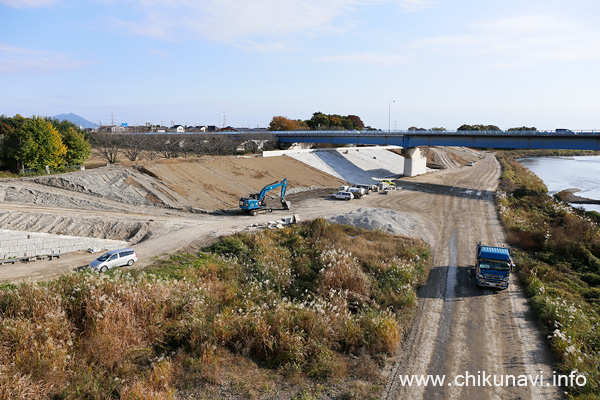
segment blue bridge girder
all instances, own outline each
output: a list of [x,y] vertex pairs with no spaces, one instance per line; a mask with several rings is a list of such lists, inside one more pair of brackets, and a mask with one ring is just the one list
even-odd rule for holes
[[282,143],[311,143],[381,145],[395,145],[405,148],[409,148],[421,146],[460,146],[478,148],[511,149],[554,149],[577,150],[600,150],[600,130],[588,131],[568,131],[564,132],[546,131],[389,131],[354,131],[282,131],[274,132]]

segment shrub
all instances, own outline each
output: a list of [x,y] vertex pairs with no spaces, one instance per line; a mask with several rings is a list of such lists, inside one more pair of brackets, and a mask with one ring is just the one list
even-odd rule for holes
[[[337,379],[348,373],[350,353],[375,359],[396,352],[405,319],[403,311],[413,303],[405,299],[413,296],[426,271],[427,247],[421,242],[401,237],[368,232],[319,220],[281,230],[234,235],[196,255],[179,254],[142,272],[100,274],[90,273],[70,274],[45,284],[4,285],[0,290],[0,398],[81,398],[174,399],[178,385],[219,384],[224,376],[224,360],[237,357],[281,373],[316,380]],[[394,288],[395,297],[381,295],[397,283],[403,284]],[[352,248],[353,252],[342,251],[343,247]]]
[[558,197],[553,199],[548,196],[542,182],[527,169],[505,155],[499,155],[503,170],[500,186],[501,190],[496,197],[500,217],[507,231],[507,240],[514,246],[526,251],[514,253],[519,275],[526,286],[526,290],[537,316],[544,324],[559,364],[559,369],[565,372],[576,370],[587,375],[587,385],[582,388],[572,388],[571,397],[584,399],[595,398],[600,388],[600,331],[597,323],[600,309],[600,265],[599,254],[600,226],[583,211],[572,208]]

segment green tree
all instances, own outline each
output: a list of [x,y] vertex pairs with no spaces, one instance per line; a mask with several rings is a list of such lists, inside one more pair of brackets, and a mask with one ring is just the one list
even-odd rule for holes
[[35,117],[26,121],[22,128],[17,133],[20,137],[20,147],[16,153],[16,159],[21,162],[23,166],[34,169],[38,171],[43,171],[46,166],[55,167],[64,165],[67,148],[63,142],[58,130],[52,126],[52,124],[39,117]]
[[524,127],[519,127],[509,128],[508,131],[537,131],[537,128],[535,127],[530,127],[522,126]]
[[330,124],[330,120],[328,116],[320,112],[315,112],[310,120],[306,121],[307,125],[309,126],[311,130],[325,130],[329,129]]
[[354,127],[352,121],[347,117],[343,117],[341,120],[342,125],[345,130],[350,130],[354,129]]
[[65,131],[61,132],[62,141],[66,145],[67,149],[65,156],[66,165],[79,165],[84,163],[89,157],[91,153],[91,147],[89,143],[82,132],[72,127],[68,127]]
[[18,114],[14,117],[7,117],[3,115],[0,118],[0,136],[2,140],[2,163],[4,168],[9,170],[16,171],[22,168],[22,163],[17,160],[16,156],[17,152],[21,145],[22,140],[21,136],[21,132],[28,119],[25,118]]
[[488,125],[478,124],[474,125],[462,124],[458,129],[458,131],[501,131],[501,130],[498,126],[492,125]]

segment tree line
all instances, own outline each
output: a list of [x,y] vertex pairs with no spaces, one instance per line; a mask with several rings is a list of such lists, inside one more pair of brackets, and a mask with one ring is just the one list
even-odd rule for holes
[[374,130],[370,126],[365,126],[361,118],[356,115],[350,115],[344,116],[336,114],[325,114],[321,112],[315,112],[310,119],[306,120],[296,119],[290,119],[284,116],[277,116],[273,117],[269,125],[269,130],[274,131],[318,130]]
[[254,153],[264,150],[270,150],[278,147],[278,140],[274,135],[266,133],[238,134],[234,135],[226,134],[203,134],[199,133],[179,134],[124,134],[102,133],[94,132],[90,137],[92,145],[97,156],[108,163],[116,163],[121,156],[131,161],[135,161],[142,158],[152,160],[163,158],[167,159],[181,157],[211,155],[228,155],[246,153]]
[[[502,131],[502,129],[495,125],[475,124],[464,124],[457,128],[457,131]],[[414,126],[408,127],[408,131],[446,131],[447,129],[443,127],[433,127],[429,129],[421,128]],[[509,128],[508,131],[537,131],[537,127],[529,127],[523,126],[521,127],[517,127]]]
[[47,167],[55,169],[71,165],[79,165],[84,163],[90,155],[91,148],[85,133],[71,122],[36,116],[30,118],[26,118],[19,115],[11,118],[1,114],[0,119],[1,162],[4,169],[17,172],[26,169],[30,169],[41,172]]
[[[369,126],[365,126],[361,118],[355,115],[344,116],[336,114],[325,114],[321,112],[315,112],[310,119],[306,120],[296,119],[291,119],[284,116],[274,116],[271,121],[268,129],[271,131],[286,131],[309,130],[376,130]],[[495,125],[489,124],[464,124],[457,128],[457,131],[501,131],[502,129]],[[406,130],[411,131],[446,131],[447,129],[443,127],[433,127],[429,129],[415,126],[411,126]],[[536,127],[528,127],[524,126],[520,127],[509,128],[508,131],[537,131]]]

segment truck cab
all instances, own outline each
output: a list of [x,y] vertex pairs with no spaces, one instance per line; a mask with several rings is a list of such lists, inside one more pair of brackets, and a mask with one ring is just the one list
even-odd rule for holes
[[485,287],[491,287],[503,289],[507,289],[509,285],[510,277],[514,265],[510,256],[510,250],[505,247],[498,247],[482,245],[480,241],[477,245],[475,273],[476,273],[476,281],[477,285]]

